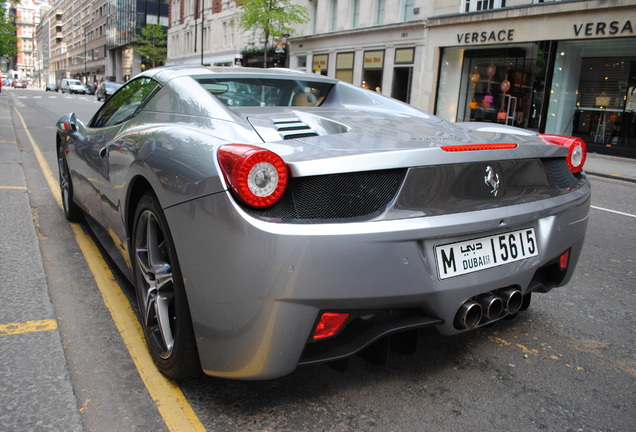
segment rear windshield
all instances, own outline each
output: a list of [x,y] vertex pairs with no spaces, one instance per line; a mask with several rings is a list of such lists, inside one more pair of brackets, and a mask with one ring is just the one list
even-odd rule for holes
[[230,108],[239,107],[262,106],[303,106],[307,107],[320,105],[334,84],[316,81],[292,79],[233,78],[201,78],[197,80],[200,85],[224,104]]
[[78,80],[70,80],[68,81],[69,85],[82,85],[82,83]]

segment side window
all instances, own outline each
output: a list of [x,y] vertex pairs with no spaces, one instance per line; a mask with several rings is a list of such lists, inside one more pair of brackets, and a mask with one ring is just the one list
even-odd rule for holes
[[112,96],[108,99],[94,117],[90,123],[90,127],[98,128],[112,126],[128,120],[134,117],[149,97],[158,86],[158,82],[146,77],[133,80],[121,88]]

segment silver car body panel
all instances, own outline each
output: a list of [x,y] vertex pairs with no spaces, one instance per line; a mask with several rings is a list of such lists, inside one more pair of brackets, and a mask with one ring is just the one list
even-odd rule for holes
[[[139,183],[147,184],[156,195],[166,215],[178,255],[188,297],[202,366],[207,374],[232,378],[261,379],[285,375],[304,362],[303,355],[320,310],[417,309],[433,319],[443,334],[457,333],[452,320],[461,304],[473,296],[513,285],[525,294],[534,289],[533,280],[538,270],[569,249],[571,264],[559,285],[569,282],[585,238],[590,202],[590,185],[582,173],[576,186],[548,198],[468,212],[428,216],[396,208],[393,200],[381,214],[365,220],[300,223],[257,217],[237,202],[228,189],[217,160],[217,147],[230,143],[254,144],[274,151],[287,163],[292,178],[388,169],[478,163],[485,167],[493,161],[563,159],[568,153],[564,147],[546,144],[529,131],[483,124],[456,125],[399,102],[326,78],[286,71],[178,67],[149,71],[142,75],[156,79],[162,87],[132,120],[107,128],[91,128],[79,121],[77,130],[58,143],[66,148],[77,203],[102,228],[107,249],[130,278],[130,222],[134,209],[134,194]],[[237,76],[325,81],[336,85],[320,107],[269,107],[229,108],[197,84],[196,77]],[[436,246],[529,228],[536,232],[538,255],[500,266],[442,280],[438,277],[434,250]],[[287,140],[276,124],[277,118],[299,121],[316,135]],[[442,146],[494,143],[518,143],[515,149],[454,152],[443,151]]]

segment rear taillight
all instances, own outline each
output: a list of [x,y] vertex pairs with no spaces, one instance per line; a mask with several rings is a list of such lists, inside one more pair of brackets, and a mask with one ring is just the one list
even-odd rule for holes
[[288,180],[288,169],[282,158],[272,151],[256,146],[241,144],[228,144],[220,147],[218,151],[218,159],[226,181],[235,196],[247,205],[258,208],[268,207],[278,202],[285,192]]
[[569,154],[566,160],[569,167],[572,173],[577,173],[582,170],[586,160],[587,151],[585,142],[579,138],[568,136],[548,134],[540,134],[539,137],[544,141],[548,143],[560,145],[566,147],[568,150]]

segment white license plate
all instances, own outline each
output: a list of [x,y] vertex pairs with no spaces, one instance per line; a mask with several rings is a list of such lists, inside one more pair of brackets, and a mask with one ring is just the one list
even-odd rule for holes
[[538,255],[538,245],[536,240],[534,228],[529,228],[516,231],[459,242],[436,246],[435,251],[439,278],[444,279],[490,268],[521,260]]

